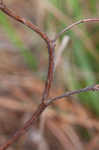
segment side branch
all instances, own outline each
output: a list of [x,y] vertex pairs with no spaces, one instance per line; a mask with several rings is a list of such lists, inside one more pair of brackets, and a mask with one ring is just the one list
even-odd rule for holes
[[38,28],[40,27],[38,27],[30,22],[31,21],[28,21],[20,16],[17,16],[13,11],[9,9],[4,5],[2,1],[0,3],[0,10],[6,14],[7,15],[19,22],[20,22],[26,26],[34,31],[41,36],[41,37],[46,43],[48,48],[49,58],[49,62],[48,73],[45,85],[45,87],[42,97],[42,101],[46,100],[48,97],[51,86],[51,84],[53,79],[53,75],[54,59],[54,53],[53,55],[55,46],[54,43],[48,38],[49,37]]
[[16,132],[17,133],[3,145],[0,148],[0,150],[5,150],[12,144],[21,136],[28,130],[35,121],[39,118],[42,113],[46,108],[49,105],[53,102],[60,99],[76,94],[78,94],[82,92],[93,91],[99,91],[99,84],[91,86],[81,89],[69,92],[66,93],[60,96],[55,97],[50,99],[48,99],[48,97],[52,82],[53,78],[54,64],[54,55],[55,43],[58,38],[65,32],[77,25],[81,23],[85,23],[90,22],[99,21],[99,19],[84,19],[77,22],[71,25],[64,29],[60,32],[58,33],[54,39],[55,40],[50,40],[46,34],[44,33],[35,25],[21,17],[16,15],[14,12],[9,9],[3,4],[3,0],[0,0],[0,10],[7,15],[19,22],[20,22],[26,26],[34,31],[41,36],[41,37],[46,43],[48,48],[49,60],[49,64],[47,77],[44,90],[42,95],[42,99],[41,103],[38,107],[36,111],[34,112],[32,116],[25,124],[21,129]]
[[82,23],[95,22],[99,22],[99,18],[95,18],[93,19],[86,19],[80,20],[70,25],[65,28],[60,32],[56,35],[56,37],[51,41],[55,42],[62,34],[71,29],[75,26]]
[[99,84],[97,84],[95,85],[86,87],[81,89],[68,92],[67,92],[64,94],[63,94],[60,96],[55,97],[50,99],[46,102],[47,104],[48,105],[57,100],[59,100],[63,98],[68,97],[73,95],[83,93],[81,92],[95,91],[99,91]]

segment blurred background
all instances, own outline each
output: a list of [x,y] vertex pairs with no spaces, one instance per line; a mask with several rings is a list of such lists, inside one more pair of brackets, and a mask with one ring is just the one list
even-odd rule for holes
[[[8,139],[30,118],[40,102],[42,93],[44,88],[48,66],[48,57],[47,48],[45,42],[35,33],[23,25],[17,22],[11,18],[0,12],[0,145],[4,143]],[[87,92],[62,100],[56,102],[45,111],[37,123],[23,136],[14,144],[8,149],[11,150],[15,149],[22,150],[28,149],[31,150],[61,150],[99,150],[99,92]],[[99,82],[99,23],[92,23],[82,24],[75,27],[71,30],[63,34],[56,42],[55,57],[55,72],[53,86],[50,96],[57,96],[67,91],[82,88],[89,85],[92,85]],[[52,40],[57,33],[67,26],[83,18],[99,18],[99,0],[35,0],[5,0],[4,3],[19,15],[20,15],[29,20],[36,25],[38,25]]]

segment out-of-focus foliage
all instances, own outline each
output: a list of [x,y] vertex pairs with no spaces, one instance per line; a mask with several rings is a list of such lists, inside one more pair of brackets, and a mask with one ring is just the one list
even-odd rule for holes
[[7,34],[8,34],[9,38],[15,46],[19,48],[20,52],[20,54],[22,54],[23,55],[25,60],[32,70],[33,67],[34,71],[37,67],[37,62],[35,56],[29,52],[30,51],[26,49],[24,43],[23,41],[22,43],[22,41],[16,32],[16,30],[13,26],[9,21],[7,17],[2,13],[0,13],[0,23],[3,28]]
[[[66,33],[61,37],[59,42],[61,43],[61,42],[64,37],[64,35],[68,35],[70,38],[70,44],[66,47],[63,58],[64,62],[68,61],[69,65],[69,73],[68,74],[66,70],[68,66],[62,67],[63,70],[64,68],[65,75],[63,80],[67,83],[69,83],[64,86],[71,87],[68,89],[74,89],[83,87],[87,85],[91,85],[94,84],[99,81],[99,76],[98,78],[99,70],[99,52],[98,41],[99,37],[97,33],[98,31],[99,33],[99,23],[92,23],[90,24],[84,24],[74,28],[70,31]],[[62,14],[56,18],[56,14],[54,14],[53,11],[50,11],[48,21],[50,17],[50,23],[54,21],[53,28],[58,32],[66,26],[80,19],[87,18],[98,18],[99,4],[97,0],[96,1],[72,0],[52,0],[48,2],[54,7],[58,9],[55,13],[59,10],[59,14]],[[80,94],[79,97],[81,100],[81,102],[87,104],[92,110],[98,114],[99,114],[99,106],[98,108],[99,102],[99,94],[97,93],[89,93],[85,94]],[[67,53],[71,53],[71,56],[65,56],[69,54]],[[62,21],[61,15],[63,15],[63,19]],[[69,58],[69,62],[67,57],[72,57],[70,58]],[[54,15],[53,16],[53,17],[50,16]],[[68,81],[71,80],[70,82]]]
[[[98,23],[90,23],[92,24],[80,25],[72,29],[73,30],[69,31],[59,38],[58,44],[61,44],[61,42],[64,37],[64,35],[68,35],[70,38],[70,45],[69,43],[65,49],[64,54],[63,56],[62,54],[63,63],[60,64],[59,68],[63,69],[63,81],[66,84],[63,84],[64,87],[68,87],[69,90],[83,87],[87,85],[95,84],[99,80],[98,76],[99,70],[98,64],[99,66],[99,46],[98,39],[99,37],[97,33],[99,31],[99,27]],[[35,5],[36,6],[38,7],[37,11],[42,11],[44,13],[39,14],[41,12],[38,12],[37,19],[35,20],[41,20],[41,21],[43,25],[43,30],[47,29],[46,30],[52,33],[54,30],[54,34],[55,34],[60,31],[65,27],[74,22],[80,19],[87,18],[91,18],[98,17],[98,13],[99,9],[98,4],[98,0],[91,1],[77,0],[52,0],[46,1],[48,0],[43,0],[42,3],[38,0]],[[4,29],[7,33],[12,42],[16,45],[15,46],[19,48],[21,53],[24,57],[26,61],[31,67],[36,69],[38,63],[34,55],[29,50],[25,50],[25,45],[16,32],[16,30],[6,16],[1,13],[0,14],[0,22]],[[92,110],[98,114],[99,114],[98,101],[99,94],[95,93],[95,94],[91,93],[89,94],[83,94],[79,95],[79,97],[82,101],[82,103],[84,103],[88,105]],[[69,64],[69,71],[66,71],[68,66],[64,66],[65,62]],[[58,51],[58,47],[57,46],[56,52]],[[45,14],[47,10],[47,14],[45,16],[44,12]],[[29,1],[30,5],[31,1]],[[36,2],[32,2],[33,4]]]
[[[0,12],[0,134],[0,144],[4,143],[17,129],[21,127],[27,119],[29,119],[41,99],[41,95],[44,87],[44,82],[46,78],[48,61],[47,47],[45,47],[44,41],[36,34],[23,25],[17,22]],[[98,147],[99,131],[99,92],[87,92],[69,98],[65,100],[56,102],[52,107],[47,109],[44,115],[40,119],[35,126],[27,135],[19,139],[19,142],[14,145],[14,149],[40,149],[50,150],[60,149],[93,150]],[[56,65],[52,91],[51,92],[51,96],[57,96],[69,90],[73,90],[97,83],[99,82],[99,22],[93,22],[79,25],[73,28],[69,31],[65,33],[57,40],[55,52],[56,59],[55,64]],[[20,0],[5,0],[5,4],[17,13],[37,25],[52,39],[56,34],[69,25],[83,18],[99,18],[99,0]]]

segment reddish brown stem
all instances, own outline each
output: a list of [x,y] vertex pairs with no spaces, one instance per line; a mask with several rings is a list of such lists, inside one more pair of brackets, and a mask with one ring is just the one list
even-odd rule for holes
[[0,150],[5,150],[11,145],[21,136],[27,131],[25,130],[28,130],[34,122],[35,121],[39,118],[41,114],[45,109],[45,108],[48,106],[43,103],[41,103],[33,115],[30,120],[29,120],[25,123],[24,127],[17,131],[16,134],[13,134],[15,135],[4,144],[0,147]]
[[48,99],[49,92],[51,87],[52,79],[53,81],[53,77],[54,55],[55,41],[59,38],[61,34],[62,34],[73,27],[74,26],[79,24],[82,23],[95,21],[99,21],[99,19],[87,19],[81,20],[69,26],[56,35],[56,38],[54,40],[50,40],[45,33],[41,32],[41,30],[36,26],[29,21],[28,21],[21,17],[16,15],[13,11],[9,10],[3,3],[3,0],[1,0],[0,3],[0,8],[3,12],[17,21],[20,22],[28,27],[34,31],[41,36],[41,37],[46,43],[48,47],[49,59],[49,64],[48,73],[45,85],[44,91],[42,95],[42,99],[41,103],[35,112],[32,116],[31,119],[26,122],[23,128],[16,132],[16,134],[3,145],[0,148],[0,150],[5,150],[12,144],[22,135],[28,130],[35,121],[39,118],[41,114],[45,109],[48,105],[49,105],[54,101],[62,98],[65,97],[83,92],[98,90],[99,90],[99,85],[95,85],[90,87],[87,87],[83,89],[77,90],[63,94],[63,95],[50,99],[46,101],[46,99]]
[[59,96],[49,99],[46,103],[48,105],[57,100],[67,97],[77,94],[79,94],[83,92],[94,91],[99,91],[99,84],[95,84],[97,85],[90,86],[80,89],[72,91],[67,92]]
[[43,91],[41,103],[37,109],[35,113],[34,112],[30,120],[25,123],[24,127],[20,129],[20,130],[16,132],[16,134],[3,145],[0,149],[0,150],[4,150],[6,149],[14,142],[22,135],[26,132],[27,128],[28,130],[34,122],[35,121],[39,118],[41,114],[47,106],[44,104],[46,100],[48,97],[51,86],[51,84],[53,79],[53,75],[54,59],[54,50],[55,46],[53,42],[49,39],[45,33],[44,33],[36,26],[29,21],[28,21],[21,17],[16,15],[13,11],[9,10],[3,3],[3,1],[0,1],[0,8],[2,11],[3,12],[17,21],[20,22],[28,27],[34,31],[41,36],[41,37],[46,43],[48,47],[49,58],[49,62],[48,73],[45,85],[44,91]]
[[38,28],[40,27],[38,27],[30,22],[31,21],[28,21],[20,16],[17,16],[13,11],[9,9],[1,2],[0,5],[0,9],[6,14],[17,21],[20,22],[34,31],[41,36],[41,37],[46,43],[48,47],[49,58],[49,62],[48,73],[45,85],[45,87],[42,97],[42,101],[46,100],[48,97],[51,86],[51,84],[53,79],[53,75],[54,59],[54,53],[53,55],[55,46],[54,43],[48,38],[49,37]]
[[47,102],[46,100],[46,104],[42,103],[41,103],[37,109],[37,110],[33,115],[31,119],[27,121],[23,128],[22,128],[18,131],[16,133],[13,137],[14,138],[9,139],[1,148],[0,146],[0,150],[5,150],[12,144],[22,135],[27,131],[25,130],[28,130],[30,128],[34,121],[35,121],[39,118],[42,113],[47,107],[49,105],[53,102],[60,99],[71,96],[75,94],[78,94],[82,92],[95,91],[99,91],[99,84],[96,84],[96,85],[85,87],[85,88],[72,91],[66,93],[60,96],[58,96],[48,100]]

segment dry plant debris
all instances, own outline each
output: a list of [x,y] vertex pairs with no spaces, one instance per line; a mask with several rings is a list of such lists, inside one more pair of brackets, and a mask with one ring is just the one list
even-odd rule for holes
[[[30,129],[35,122],[40,118],[40,116],[45,109],[55,101],[56,101],[63,98],[68,97],[72,95],[81,93],[82,92],[95,91],[99,91],[99,84],[97,84],[80,89],[68,92],[59,96],[57,96],[53,98],[49,98],[49,94],[51,87],[53,79],[54,69],[54,53],[56,41],[63,33],[71,29],[75,26],[82,23],[95,22],[99,22],[99,19],[84,19],[74,23],[70,25],[57,34],[53,40],[49,39],[49,37],[43,32],[37,26],[33,24],[29,21],[28,21],[22,17],[21,16],[17,16],[16,13],[9,9],[3,2],[3,0],[1,0],[0,3],[0,10],[6,14],[7,15],[14,19],[18,22],[22,23],[23,24],[34,31],[39,35],[40,35],[42,39],[46,42],[48,49],[49,58],[49,62],[47,78],[45,83],[45,87],[41,98],[41,102],[34,113],[33,114],[31,118],[26,122],[22,128],[15,133],[11,139],[8,139],[8,140],[5,144],[1,145],[0,150],[5,150],[11,145],[21,136],[25,133],[26,133],[28,129]],[[60,133],[57,127],[53,127],[56,131],[55,133],[53,130],[54,134],[57,133],[56,137],[58,136],[59,138],[58,134],[61,135],[61,136],[64,141],[61,141],[61,139],[57,139],[59,140],[63,143],[65,149],[67,145],[68,148],[74,149],[72,148],[74,147],[70,145],[71,143],[70,141],[66,141],[64,138],[64,133],[68,135],[70,140],[71,140],[70,134],[64,131]],[[83,145],[79,142],[78,138],[73,130],[72,131],[69,125],[69,131],[71,132],[75,139],[76,140],[75,148],[77,149],[81,149],[82,150],[81,145]],[[49,126],[50,124],[50,128],[52,128],[53,124],[52,122],[52,125],[50,120]],[[75,143],[75,141],[74,141],[72,139],[72,145]],[[65,146],[65,141],[68,144],[66,145]],[[78,119],[79,122],[82,122],[80,121],[82,120]],[[87,125],[86,121],[85,120],[85,125]],[[57,122],[57,117],[56,119],[56,124]],[[25,98],[25,94],[23,97]],[[79,145],[77,143],[78,141]],[[75,117],[74,120],[75,122]],[[97,122],[95,125],[96,126]]]

